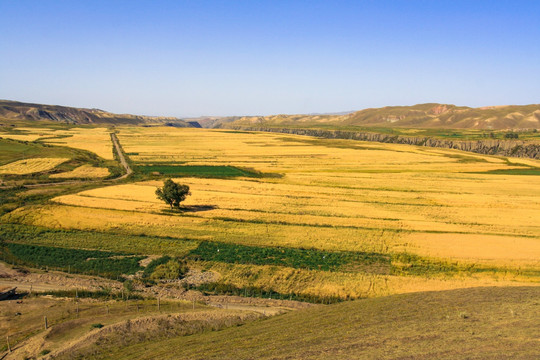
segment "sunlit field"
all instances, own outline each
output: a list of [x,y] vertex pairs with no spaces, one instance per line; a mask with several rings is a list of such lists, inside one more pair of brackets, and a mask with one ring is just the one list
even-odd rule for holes
[[87,150],[95,153],[99,156],[106,160],[113,160],[113,153],[112,144],[110,138],[110,132],[107,128],[89,127],[60,128],[34,127],[18,127],[16,133],[0,133],[0,137],[5,138],[23,141],[33,141],[38,140],[48,144],[68,146],[78,149]]
[[[536,175],[509,175],[504,172],[540,166],[539,161],[486,156],[450,150],[343,140],[330,140],[288,135],[217,130],[160,128],[127,128],[120,128],[118,138],[136,170],[155,178],[134,183],[114,185],[56,197],[48,204],[23,207],[4,216],[4,221],[55,228],[98,231],[178,240],[178,248],[186,249],[185,241],[209,241],[266,248],[293,248],[380,254],[391,257],[392,270],[378,271],[341,268],[332,272],[250,264],[229,264],[218,261],[202,262],[204,267],[222,274],[222,282],[240,288],[251,286],[263,288],[269,284],[280,293],[307,293],[325,296],[353,297],[374,296],[414,291],[448,289],[466,286],[534,284],[540,277],[540,181]],[[167,205],[156,198],[155,189],[163,183],[160,171],[189,186],[193,194],[184,202],[182,212],[170,212]],[[417,263],[433,262],[453,265],[457,270],[425,273],[409,271],[405,277],[395,271],[396,266],[407,273],[406,265],[400,266],[399,253],[422,257]],[[233,176],[229,169],[243,171],[246,176]],[[201,170],[201,178],[192,173]],[[188,168],[190,177],[182,176]]]
[[107,168],[96,167],[89,165],[83,165],[72,170],[72,171],[54,174],[49,176],[51,178],[58,178],[62,179],[67,178],[102,178],[108,176],[110,173]]
[[30,174],[45,171],[53,168],[70,159],[64,158],[34,158],[30,159],[21,160],[9,163],[0,167],[0,174],[12,174],[19,175]]

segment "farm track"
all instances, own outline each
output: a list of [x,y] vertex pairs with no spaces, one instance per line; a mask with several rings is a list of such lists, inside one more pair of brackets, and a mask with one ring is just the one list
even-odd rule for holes
[[133,173],[133,171],[126,160],[121,147],[118,139],[115,133],[110,133],[111,139],[114,145],[116,152],[121,164],[124,168],[126,172],[125,174],[117,178],[109,180],[112,181],[116,181],[121,180],[126,178]]
[[[119,181],[125,179],[133,173],[133,171],[126,159],[123,153],[118,139],[115,133],[110,133],[112,143],[113,143],[116,153],[120,162],[126,173],[116,178],[105,180],[76,180],[60,182],[49,183],[33,184],[24,185],[24,187],[29,188],[37,188],[44,187],[61,185],[84,184],[88,184],[104,182],[114,182]],[[7,189],[15,186],[11,186],[1,185],[0,189]]]

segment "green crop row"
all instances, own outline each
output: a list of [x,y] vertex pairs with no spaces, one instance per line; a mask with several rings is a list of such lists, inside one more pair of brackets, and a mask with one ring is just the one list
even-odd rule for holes
[[196,241],[170,238],[141,235],[131,235],[106,232],[62,229],[54,229],[42,227],[17,224],[0,224],[0,242],[5,241],[37,245],[51,246],[69,248],[76,248],[95,249],[114,252],[146,255],[150,254],[163,255],[168,254],[172,256],[181,256],[186,254],[198,245]]
[[14,243],[8,243],[2,248],[3,255],[19,263],[36,267],[46,267],[58,270],[96,275],[113,278],[117,278],[122,275],[133,274],[142,269],[138,262],[144,258],[143,256],[130,256],[126,254],[91,250],[70,249],[53,247],[30,245]]
[[147,165],[143,166],[137,166],[136,171],[146,174],[150,174],[155,172],[163,175],[178,176],[183,176],[206,177],[212,178],[231,177],[260,177],[260,174],[256,172],[231,166],[215,166],[193,165]]
[[259,247],[205,241],[200,243],[198,247],[190,252],[191,258],[206,261],[213,261],[229,263],[264,265],[274,265],[306,269],[330,271],[337,270],[345,265],[356,263],[372,265],[373,264],[390,264],[390,256],[376,253],[344,252],[334,252],[311,249]]

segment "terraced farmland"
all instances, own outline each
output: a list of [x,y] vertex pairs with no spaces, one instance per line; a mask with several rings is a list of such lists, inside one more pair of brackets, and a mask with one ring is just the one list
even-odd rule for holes
[[[447,289],[469,286],[531,284],[540,278],[540,184],[534,175],[520,175],[540,168],[540,162],[472,154],[457,151],[389,144],[377,144],[346,140],[330,140],[288,135],[195,129],[147,128],[121,128],[117,137],[136,168],[191,169],[177,180],[190,186],[192,194],[184,203],[181,212],[172,212],[154,196],[155,189],[162,184],[163,175],[147,173],[139,182],[104,187],[56,197],[48,204],[22,207],[3,217],[2,221],[74,231],[95,231],[120,235],[113,250],[129,252],[133,242],[124,243],[120,234],[158,239],[178,239],[163,250],[146,246],[150,254],[165,254],[177,245],[185,257],[186,240],[192,250],[205,242],[235,246],[226,255],[211,256],[207,247],[195,265],[221,274],[220,284],[236,289],[261,288],[283,294],[309,294],[313,296],[351,298],[436,289]],[[358,260],[328,268],[326,256],[341,252],[350,253],[355,260],[368,253],[380,260],[374,265]],[[249,173],[265,175],[209,178],[206,171],[210,169],[246,169]],[[283,252],[314,250],[300,266],[276,254],[275,248]],[[79,237],[73,246],[100,249],[96,244]],[[239,255],[253,251],[258,248],[256,257]],[[32,244],[40,244],[41,240],[34,238]]]

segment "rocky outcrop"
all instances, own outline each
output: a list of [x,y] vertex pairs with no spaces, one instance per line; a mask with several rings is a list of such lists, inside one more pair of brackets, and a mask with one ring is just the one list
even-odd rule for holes
[[347,139],[387,143],[454,149],[488,155],[496,155],[527,158],[540,159],[540,143],[535,143],[516,140],[504,140],[490,139],[473,141],[448,140],[429,137],[419,137],[383,134],[379,133],[336,130],[304,129],[260,127],[228,126],[227,128],[238,130],[274,132],[290,134],[311,136],[332,139]]
[[188,123],[180,119],[172,117],[158,117],[124,114],[116,114],[97,109],[89,109],[52,105],[35,104],[12,101],[0,100],[0,119],[10,121],[10,120],[29,121],[51,121],[72,124],[130,124],[134,125],[149,124],[171,124],[176,127],[193,127],[198,125]]

